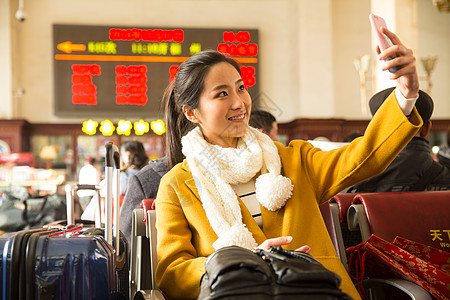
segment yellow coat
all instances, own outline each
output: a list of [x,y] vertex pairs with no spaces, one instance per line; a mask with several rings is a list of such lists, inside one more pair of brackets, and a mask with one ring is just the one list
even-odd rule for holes
[[[379,110],[370,123],[363,138],[358,138],[349,145],[330,151],[323,151],[304,141],[292,141],[287,148],[276,142],[285,175],[291,179],[294,186],[293,195],[279,211],[271,212],[261,206],[263,229],[258,226],[241,200],[239,199],[244,223],[252,233],[258,244],[269,238],[289,235],[293,236],[293,242],[284,248],[294,249],[306,244],[312,248],[310,254],[317,258],[326,268],[339,274],[342,278],[341,289],[356,299],[360,298],[345,269],[337,256],[322,219],[318,204],[326,201],[345,188],[383,171],[415,134],[422,125],[422,121],[415,108],[409,119],[405,117],[392,93]],[[211,227],[205,213],[196,187],[186,161],[176,166],[162,178],[156,201],[158,245],[158,265],[156,275],[157,284],[170,299],[196,299],[198,295],[200,279],[205,270],[206,257],[215,251],[212,245],[217,236]]]

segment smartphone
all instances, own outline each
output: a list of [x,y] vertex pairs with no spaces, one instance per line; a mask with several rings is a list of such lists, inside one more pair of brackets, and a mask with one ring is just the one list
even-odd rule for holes
[[[381,17],[373,14],[372,13],[369,15],[369,19],[371,23],[374,32],[377,38],[381,51],[382,51],[392,46],[393,44],[389,38],[384,34],[380,31],[380,27],[384,27],[387,28],[385,20]],[[397,71],[402,67],[398,66],[389,68],[390,73],[394,73]],[[384,61],[388,61],[395,57],[389,57]]]

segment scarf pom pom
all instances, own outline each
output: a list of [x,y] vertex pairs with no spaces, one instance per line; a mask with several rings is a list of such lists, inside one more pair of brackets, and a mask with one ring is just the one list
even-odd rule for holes
[[224,233],[213,243],[213,247],[217,250],[221,248],[234,245],[246,248],[251,250],[258,246],[250,231],[246,228],[245,224],[235,224],[228,230]]
[[256,191],[256,197],[259,202],[266,208],[271,211],[277,210],[284,206],[286,202],[292,195],[293,187],[292,183],[290,179],[281,175],[275,175],[270,173],[266,173],[261,175],[257,178],[255,183]]

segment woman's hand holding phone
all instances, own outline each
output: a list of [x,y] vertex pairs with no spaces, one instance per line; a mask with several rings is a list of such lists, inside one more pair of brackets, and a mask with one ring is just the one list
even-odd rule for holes
[[[377,48],[378,60],[386,61],[381,70],[388,70],[391,72],[390,79],[397,80],[397,86],[402,94],[406,98],[413,98],[418,95],[419,87],[419,79],[416,66],[416,60],[412,50],[403,45],[397,35],[387,29],[384,22],[384,27],[382,24],[378,29],[379,33],[383,36],[386,36],[389,42],[387,48],[383,49],[381,43]],[[379,20],[376,22],[372,22],[372,18],[370,17],[373,28],[379,24]],[[393,46],[389,46],[391,42]],[[384,21],[381,24],[385,21],[379,17],[377,17]],[[387,40],[383,38],[385,42]],[[391,68],[397,68],[395,70]]]
[[[389,38],[382,32],[382,28],[387,28],[385,21],[383,18],[373,14],[370,14],[369,17],[370,23],[371,21],[372,28],[377,38],[379,47],[381,51],[383,51],[393,46],[393,44]],[[390,67],[389,70],[391,73],[395,73],[397,71],[402,67],[400,66]],[[396,57],[395,54],[394,56],[390,56],[386,58],[386,62]]]

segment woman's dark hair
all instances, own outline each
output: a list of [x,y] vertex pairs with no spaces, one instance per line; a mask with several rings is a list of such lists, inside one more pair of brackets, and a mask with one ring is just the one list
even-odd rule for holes
[[128,151],[129,153],[129,161],[127,165],[122,169],[124,171],[130,167],[136,168],[139,169],[143,168],[144,166],[148,164],[149,160],[144,147],[142,143],[138,141],[126,141],[121,144],[121,151]]
[[181,64],[173,82],[169,85],[164,94],[163,99],[165,106],[166,138],[166,151],[168,158],[169,168],[171,168],[184,159],[182,152],[181,138],[197,125],[187,119],[184,114],[182,109],[184,105],[194,109],[198,108],[200,96],[203,90],[205,77],[210,69],[215,65],[222,62],[226,62],[232,65],[241,75],[239,64],[234,60],[216,51],[208,50],[196,54]]

